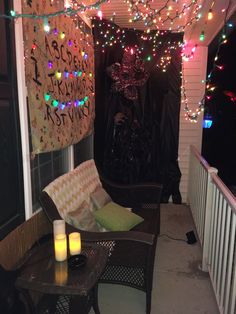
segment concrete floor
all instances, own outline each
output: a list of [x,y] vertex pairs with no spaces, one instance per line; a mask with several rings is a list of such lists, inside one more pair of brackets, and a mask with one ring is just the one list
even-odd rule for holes
[[[189,208],[185,205],[176,205],[170,204],[161,204],[161,235],[158,240],[155,263],[153,288],[152,297],[152,309],[151,314],[218,314],[219,312],[208,274],[201,271],[199,267],[201,263],[201,251],[199,241],[191,246],[184,241],[171,240],[168,236],[175,238],[187,240],[185,233],[192,230],[196,233]],[[135,289],[117,285],[103,284],[99,284],[99,303],[101,314],[145,314],[145,294]],[[92,309],[90,314],[94,313]]]

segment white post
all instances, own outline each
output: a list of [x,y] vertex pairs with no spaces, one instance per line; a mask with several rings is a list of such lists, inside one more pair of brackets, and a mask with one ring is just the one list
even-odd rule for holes
[[74,147],[75,146],[71,145],[67,148],[67,159],[66,157],[67,161],[66,159],[65,164],[67,167],[67,171],[70,171],[74,169]]
[[[27,95],[25,79],[24,58],[23,36],[22,19],[18,19],[15,23],[15,36],[16,56],[17,76],[18,94],[19,112],[21,133],[22,153],[23,168],[24,186],[25,213],[25,219],[27,220],[31,217],[33,213],[32,206],[32,191],[31,182],[30,159],[29,136],[28,128],[29,129],[28,123],[28,119],[27,106],[26,99]],[[21,13],[21,1],[14,0],[14,10],[19,13]]]
[[202,261],[202,271],[208,271],[208,261],[209,243],[210,234],[211,218],[212,204],[213,190],[213,186],[211,176],[212,173],[218,174],[218,170],[216,168],[210,167],[208,170],[207,185],[205,211],[205,215],[204,232],[203,247],[202,245],[203,250]]

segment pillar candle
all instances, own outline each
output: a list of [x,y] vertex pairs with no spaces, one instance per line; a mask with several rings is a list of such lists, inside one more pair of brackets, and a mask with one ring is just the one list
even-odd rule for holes
[[63,220],[54,220],[53,223],[53,229],[54,239],[56,235],[61,234],[65,234],[65,221]]
[[59,235],[55,235],[54,240],[55,257],[56,261],[62,261],[66,260],[67,256],[67,242],[66,235],[64,234],[57,234]]
[[74,232],[69,234],[69,243],[70,255],[76,255],[81,253],[81,240],[80,233],[76,232]]

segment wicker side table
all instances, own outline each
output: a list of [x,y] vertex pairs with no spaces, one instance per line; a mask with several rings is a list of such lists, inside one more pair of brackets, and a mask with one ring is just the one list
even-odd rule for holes
[[92,305],[95,314],[99,314],[98,299],[98,292],[97,283],[106,265],[108,254],[108,248],[96,245],[88,245],[84,244],[81,253],[87,257],[86,265],[73,270],[68,267],[67,261],[63,262],[56,262],[54,256],[53,241],[48,242],[33,249],[26,261],[23,265],[22,270],[17,279],[16,283],[16,287],[22,290],[29,295],[34,291],[39,292],[41,296],[36,304],[32,301],[32,308],[37,313],[51,313],[55,314],[64,313],[83,313],[88,314]]

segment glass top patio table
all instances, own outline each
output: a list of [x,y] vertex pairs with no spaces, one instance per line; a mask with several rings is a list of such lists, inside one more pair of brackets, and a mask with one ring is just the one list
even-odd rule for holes
[[[77,306],[69,306],[70,309],[74,307],[78,314],[79,298],[75,298],[72,296],[79,296],[85,299],[87,303],[92,303],[95,313],[99,313],[97,297],[97,283],[106,265],[108,254],[108,248],[94,244],[88,244],[82,243],[82,254],[86,256],[87,260],[85,265],[72,270],[69,266],[67,260],[63,262],[57,262],[55,259],[53,241],[50,240],[46,243],[34,247],[28,254],[16,282],[16,287],[23,290],[40,292],[44,295],[70,296],[73,304],[77,302]],[[87,306],[88,310],[83,312],[89,312],[89,306]],[[47,300],[50,304],[50,296]],[[74,313],[72,309],[68,313]]]

